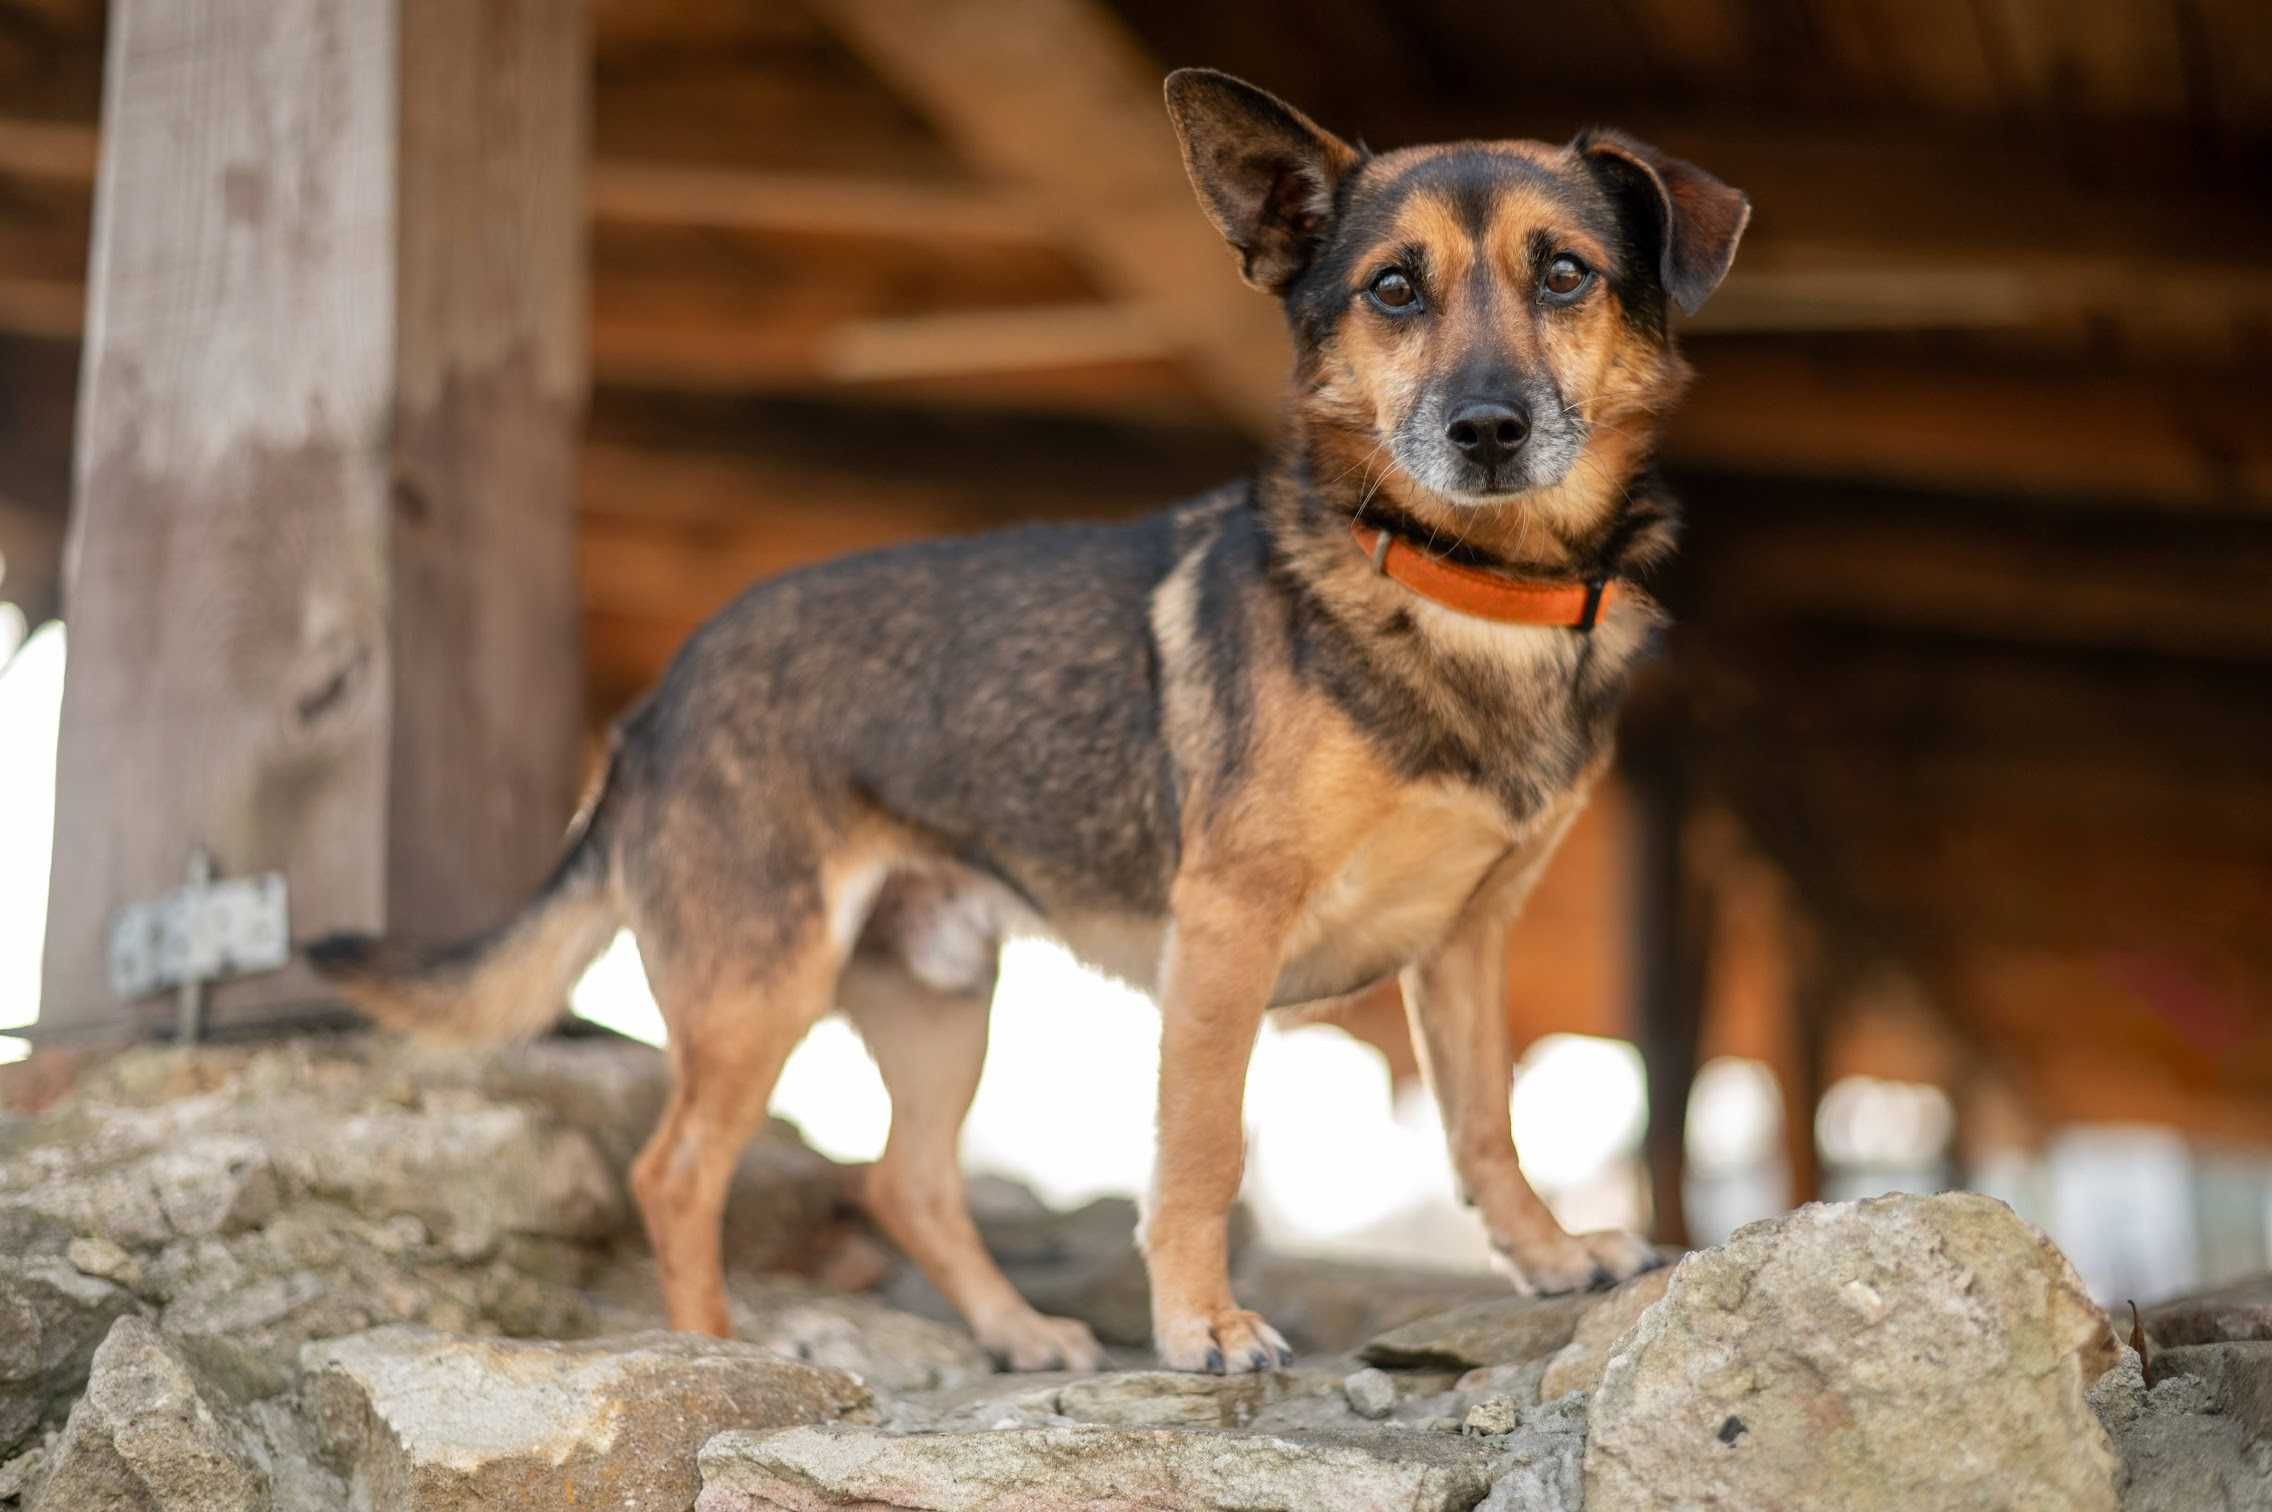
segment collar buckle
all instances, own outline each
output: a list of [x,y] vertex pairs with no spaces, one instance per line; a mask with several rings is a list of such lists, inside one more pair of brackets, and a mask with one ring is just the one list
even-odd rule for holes
[[1582,633],[1590,633],[1595,626],[1608,582],[1606,576],[1596,575],[1585,580],[1586,594],[1580,614],[1573,628]]

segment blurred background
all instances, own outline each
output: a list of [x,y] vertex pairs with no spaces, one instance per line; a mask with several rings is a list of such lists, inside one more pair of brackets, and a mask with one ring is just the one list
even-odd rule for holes
[[[297,935],[340,921],[439,933],[481,925],[542,870],[599,734],[701,620],[752,578],[850,550],[1027,519],[1122,517],[1237,474],[1270,433],[1284,344],[1189,199],[1157,96],[1164,69],[1199,62],[1243,74],[1372,146],[1620,125],[1748,190],[1757,213],[1731,278],[1684,336],[1699,377],[1663,448],[1690,526],[1664,591],[1679,620],[1633,705],[1619,776],[1569,841],[1518,933],[1509,1015],[1528,1050],[1511,1094],[1524,1165],[1565,1219],[1704,1243],[1799,1199],[1962,1185],[1995,1192],[2047,1227],[2106,1299],[2263,1270],[2272,1240],[2272,736],[2272,11],[2256,0],[1625,0],[1583,7],[1414,0],[773,0],[330,0],[297,6],[121,0],[109,50],[100,0],[0,0],[0,1026],[39,1041],[168,1031],[169,1005],[116,1003],[98,957],[108,912],[179,882],[190,843],[212,845],[225,873],[287,872]],[[1267,1030],[1249,1096],[1250,1205],[1283,1247],[1479,1264],[1400,1026],[1390,1016]],[[1155,1014],[1045,945],[1015,946],[966,1156],[1065,1202],[1147,1179]],[[831,1022],[798,1053],[776,1102],[831,1154],[872,1155],[889,1109],[855,1037]],[[306,985],[216,987],[212,1033],[272,1033],[329,1017]],[[628,941],[577,989],[583,1016],[639,1036],[657,1027]]]

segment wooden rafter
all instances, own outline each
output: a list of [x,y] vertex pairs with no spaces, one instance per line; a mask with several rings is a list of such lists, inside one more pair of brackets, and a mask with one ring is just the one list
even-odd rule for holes
[[1189,354],[1209,391],[1229,412],[1259,432],[1273,427],[1289,363],[1281,316],[1270,302],[1241,286],[1225,249],[1192,200],[1159,93],[1161,71],[1105,9],[1086,0],[1034,0],[1009,17],[997,6],[965,0],[822,0],[818,7],[876,70],[915,101],[979,169],[1046,202],[1064,236],[1117,293],[1157,309],[1168,338]]

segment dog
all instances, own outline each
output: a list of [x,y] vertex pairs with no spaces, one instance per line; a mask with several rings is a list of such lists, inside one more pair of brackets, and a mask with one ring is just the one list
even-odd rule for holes
[[1156,996],[1162,1015],[1156,1176],[1140,1230],[1159,1360],[1180,1371],[1273,1370],[1291,1356],[1281,1335],[1232,1296],[1225,1225],[1242,1180],[1242,1084],[1266,1012],[1401,989],[1459,1181],[1517,1291],[1549,1294],[1612,1284],[1658,1263],[1634,1234],[1565,1232],[1520,1172],[1509,1125],[1508,924],[1609,760],[1620,694],[1664,618],[1641,583],[1673,547],[1676,511],[1652,465],[1655,426],[1689,377],[1667,326],[1671,307],[1693,312],[1723,279],[1749,217],[1748,199],[1704,170],[1615,132],[1374,152],[1350,146],[1264,90],[1208,69],[1171,74],[1165,100],[1198,201],[1255,289],[1282,302],[1297,353],[1283,436],[1253,478],[1128,524],[1037,526],[904,546],[802,569],[752,587],[691,637],[655,690],[617,725],[608,764],[553,875],[516,918],[439,952],[346,935],[311,946],[309,958],[372,1018],[433,1036],[485,1041],[542,1031],[585,964],[628,925],[666,1020],[675,1090],[631,1174],[674,1329],[728,1333],[720,1222],[730,1174],[794,1045],[831,1008],[846,1012],[875,1057],[894,1108],[886,1150],[859,1178],[861,1203],[1009,1368],[1095,1368],[1101,1353],[1087,1327],[1030,1308],[986,1253],[965,1205],[955,1143],[982,1068],[998,952],[1005,937],[1037,931]]

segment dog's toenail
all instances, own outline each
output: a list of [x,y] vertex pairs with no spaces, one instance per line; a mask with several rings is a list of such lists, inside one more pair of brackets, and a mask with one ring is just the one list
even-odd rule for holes
[[1282,1368],[1288,1366],[1293,1362],[1294,1356],[1290,1348],[1281,1346],[1276,1350],[1277,1364]]
[[1219,1348],[1211,1348],[1206,1357],[1206,1369],[1211,1373],[1220,1375],[1225,1373],[1225,1362],[1223,1354]]
[[1264,1349],[1257,1348],[1249,1351],[1245,1361],[1249,1370],[1260,1371],[1270,1368],[1272,1361],[1270,1354]]
[[1611,1288],[1617,1284],[1617,1279],[1614,1273],[1606,1266],[1598,1262],[1594,1266],[1588,1289],[1599,1290]]

